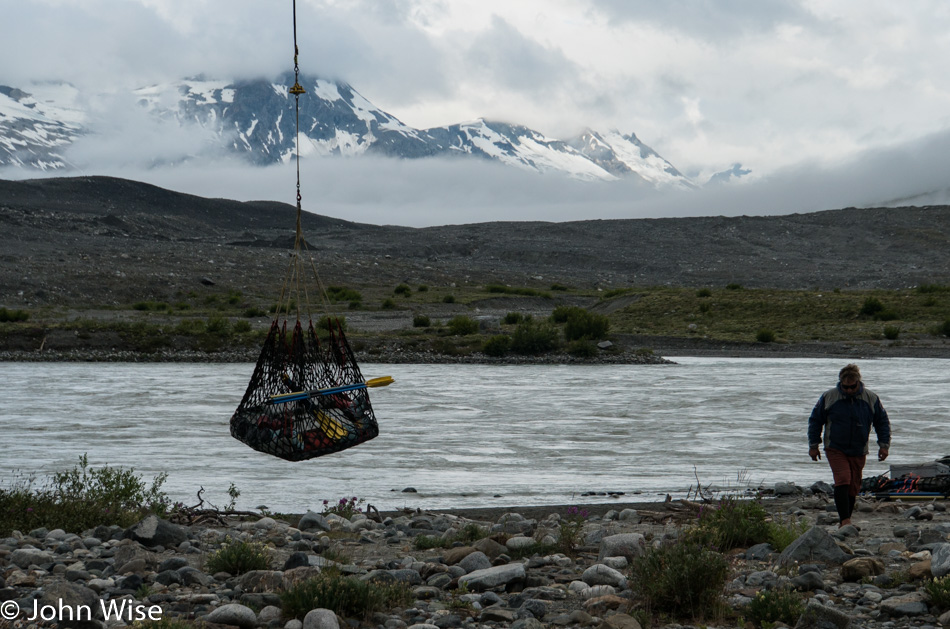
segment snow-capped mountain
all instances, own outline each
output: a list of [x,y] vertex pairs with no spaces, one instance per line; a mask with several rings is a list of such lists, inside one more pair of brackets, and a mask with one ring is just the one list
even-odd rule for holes
[[[307,92],[299,97],[300,156],[355,156],[371,154],[402,158],[462,155],[474,156],[541,173],[558,172],[583,180],[608,181],[635,176],[655,187],[692,186],[688,179],[632,134],[588,132],[569,141],[551,138],[524,126],[484,120],[422,130],[412,128],[374,105],[345,82],[302,76],[299,81]],[[218,140],[208,150],[240,155],[255,166],[288,161],[296,153],[295,98],[287,92],[295,78],[288,72],[274,81],[260,80],[226,81],[200,77],[134,90],[135,101],[158,120],[184,127],[195,125]],[[70,143],[78,142],[83,134],[104,133],[109,127],[75,106],[77,95],[62,87],[60,95],[35,95],[24,90],[0,87],[0,164],[44,169],[69,167],[62,155]]]
[[640,141],[635,134],[624,135],[615,129],[603,134],[588,129],[580,136],[569,141],[569,145],[577,150],[602,169],[618,177],[636,176],[655,186],[667,186],[694,187],[692,183],[671,164],[652,149]]
[[566,172],[579,179],[592,180],[614,180],[618,178],[563,141],[549,138],[526,127],[499,122],[491,122],[480,119],[473,122],[428,129],[424,132],[435,142],[436,153],[462,153],[480,156],[518,167],[543,173],[553,171]]
[[[262,80],[233,82],[207,80],[200,78],[139,89],[135,93],[140,103],[157,116],[176,120],[183,125],[196,124],[217,133],[225,146],[256,164],[265,164],[289,160],[295,154],[295,98],[287,92],[293,84],[293,74],[284,74],[275,83]],[[300,154],[356,156],[370,151],[403,157],[428,156],[427,141],[420,133],[379,109],[345,83],[301,78],[301,84],[308,92],[300,97]]]
[[83,131],[86,115],[77,104],[79,93],[75,87],[62,83],[41,83],[29,86],[29,92],[19,89],[0,85],[0,165],[10,165],[44,170],[64,168],[68,166],[62,154],[63,149],[72,143]]

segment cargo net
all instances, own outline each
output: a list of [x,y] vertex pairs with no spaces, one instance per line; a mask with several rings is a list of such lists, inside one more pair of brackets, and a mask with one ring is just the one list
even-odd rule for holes
[[306,331],[298,319],[288,339],[287,322],[281,324],[274,319],[244,397],[230,421],[231,435],[256,450],[291,461],[299,461],[337,452],[370,440],[378,435],[378,427],[363,378],[341,326],[328,317],[329,338],[321,344],[311,320]]

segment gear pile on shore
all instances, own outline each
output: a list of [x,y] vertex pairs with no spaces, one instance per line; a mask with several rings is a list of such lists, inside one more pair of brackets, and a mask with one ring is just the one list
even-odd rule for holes
[[[0,539],[0,601],[6,614],[15,602],[22,615],[0,627],[51,627],[48,622],[26,620],[35,606],[86,605],[99,610],[98,601],[126,601],[160,607],[162,619],[252,628],[263,627],[294,629],[364,627],[403,629],[594,627],[609,629],[639,629],[632,611],[639,597],[627,581],[628,564],[652,545],[677,536],[684,522],[695,521],[694,504],[671,502],[590,517],[584,525],[582,546],[573,558],[562,554],[513,559],[517,547],[557,538],[560,515],[555,507],[540,521],[511,512],[492,522],[476,522],[495,534],[466,546],[420,551],[411,543],[417,535],[448,536],[473,522],[457,515],[415,512],[371,519],[360,513],[349,519],[310,513],[291,524],[268,517],[213,526],[181,526],[150,516],[129,530],[103,526],[78,534],[39,529]],[[766,544],[730,553],[731,573],[724,601],[739,613],[762,590],[788,586],[802,591],[810,598],[798,626],[892,628],[950,626],[950,615],[932,607],[924,594],[923,579],[950,573],[950,520],[941,501],[917,505],[859,501],[857,525],[839,529],[825,496],[801,496],[765,500],[763,505],[780,518],[806,518],[813,526],[780,554]],[[360,578],[407,583],[415,600],[410,606],[362,619],[340,618],[328,610],[314,610],[303,621],[281,617],[279,591],[317,574],[331,562],[323,555],[349,558],[341,571]],[[229,539],[261,542],[267,546],[274,569],[236,575],[205,572],[206,558]],[[106,627],[102,615],[83,626]]]

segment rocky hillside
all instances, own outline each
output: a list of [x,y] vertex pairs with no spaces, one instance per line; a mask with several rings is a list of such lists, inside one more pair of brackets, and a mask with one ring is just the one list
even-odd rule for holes
[[[553,282],[581,288],[665,285],[714,286],[738,283],[748,287],[803,288],[896,288],[929,283],[950,284],[950,206],[844,209],[776,217],[719,217],[561,222],[503,222],[423,228],[365,225],[305,213],[302,228],[324,281],[355,286],[386,286],[401,282],[436,285],[495,282],[548,288]],[[0,305],[13,308],[49,304],[106,304],[165,298],[209,282],[247,292],[276,293],[286,267],[294,233],[294,208],[286,204],[205,199],[131,181],[102,177],[0,181]]]

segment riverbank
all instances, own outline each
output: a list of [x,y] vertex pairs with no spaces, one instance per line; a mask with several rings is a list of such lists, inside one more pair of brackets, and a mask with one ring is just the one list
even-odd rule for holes
[[[752,602],[786,591],[800,601],[804,613],[784,622],[798,626],[858,626],[874,629],[915,628],[950,624],[946,611],[924,593],[928,578],[947,569],[949,520],[944,500],[910,504],[859,499],[853,525],[840,530],[828,495],[805,492],[760,501],[768,521],[805,531],[781,551],[767,543],[739,547],[721,554],[727,570],[718,598],[723,606],[702,620],[650,612],[631,566],[643,556],[669,544],[696,522],[700,509],[714,506],[685,501],[612,505],[608,511],[577,505],[376,514],[342,517],[312,513],[299,518],[260,517],[160,520],[152,516],[129,529],[102,526],[79,532],[38,529],[0,538],[0,599],[4,616],[0,627],[38,628],[60,620],[65,612],[88,609],[92,619],[79,627],[121,626],[131,619],[117,617],[117,609],[151,614],[151,619],[173,622],[285,629],[361,627],[440,629],[603,627],[612,629],[679,628],[692,621],[711,627],[733,627],[757,616]],[[326,610],[335,600],[325,598],[318,609],[285,595],[311,578],[327,578],[332,565],[345,577],[402,587],[407,597],[370,613]],[[264,568],[233,574],[208,561],[237,542],[247,542],[265,553]],[[577,543],[571,551],[556,543],[570,521],[568,507],[576,507]],[[681,581],[673,595],[688,597],[683,588],[706,585]],[[465,541],[432,546],[434,541],[454,538]],[[29,620],[38,612],[46,621]]]
[[[502,365],[525,364],[670,364],[669,356],[693,356],[749,358],[840,358],[850,360],[881,358],[927,358],[950,359],[950,338],[934,338],[897,341],[851,341],[792,343],[756,343],[717,341],[706,339],[625,335],[592,357],[579,357],[562,351],[533,356],[511,355],[494,358],[477,351],[465,354],[447,354],[429,350],[421,351],[395,338],[370,344],[361,343],[362,350],[357,350],[357,358],[362,362],[389,364],[495,364]],[[0,362],[117,362],[249,363],[257,362],[259,347],[243,347],[209,351],[166,349],[147,352],[100,346],[91,342],[88,347],[21,349],[0,351]]]

